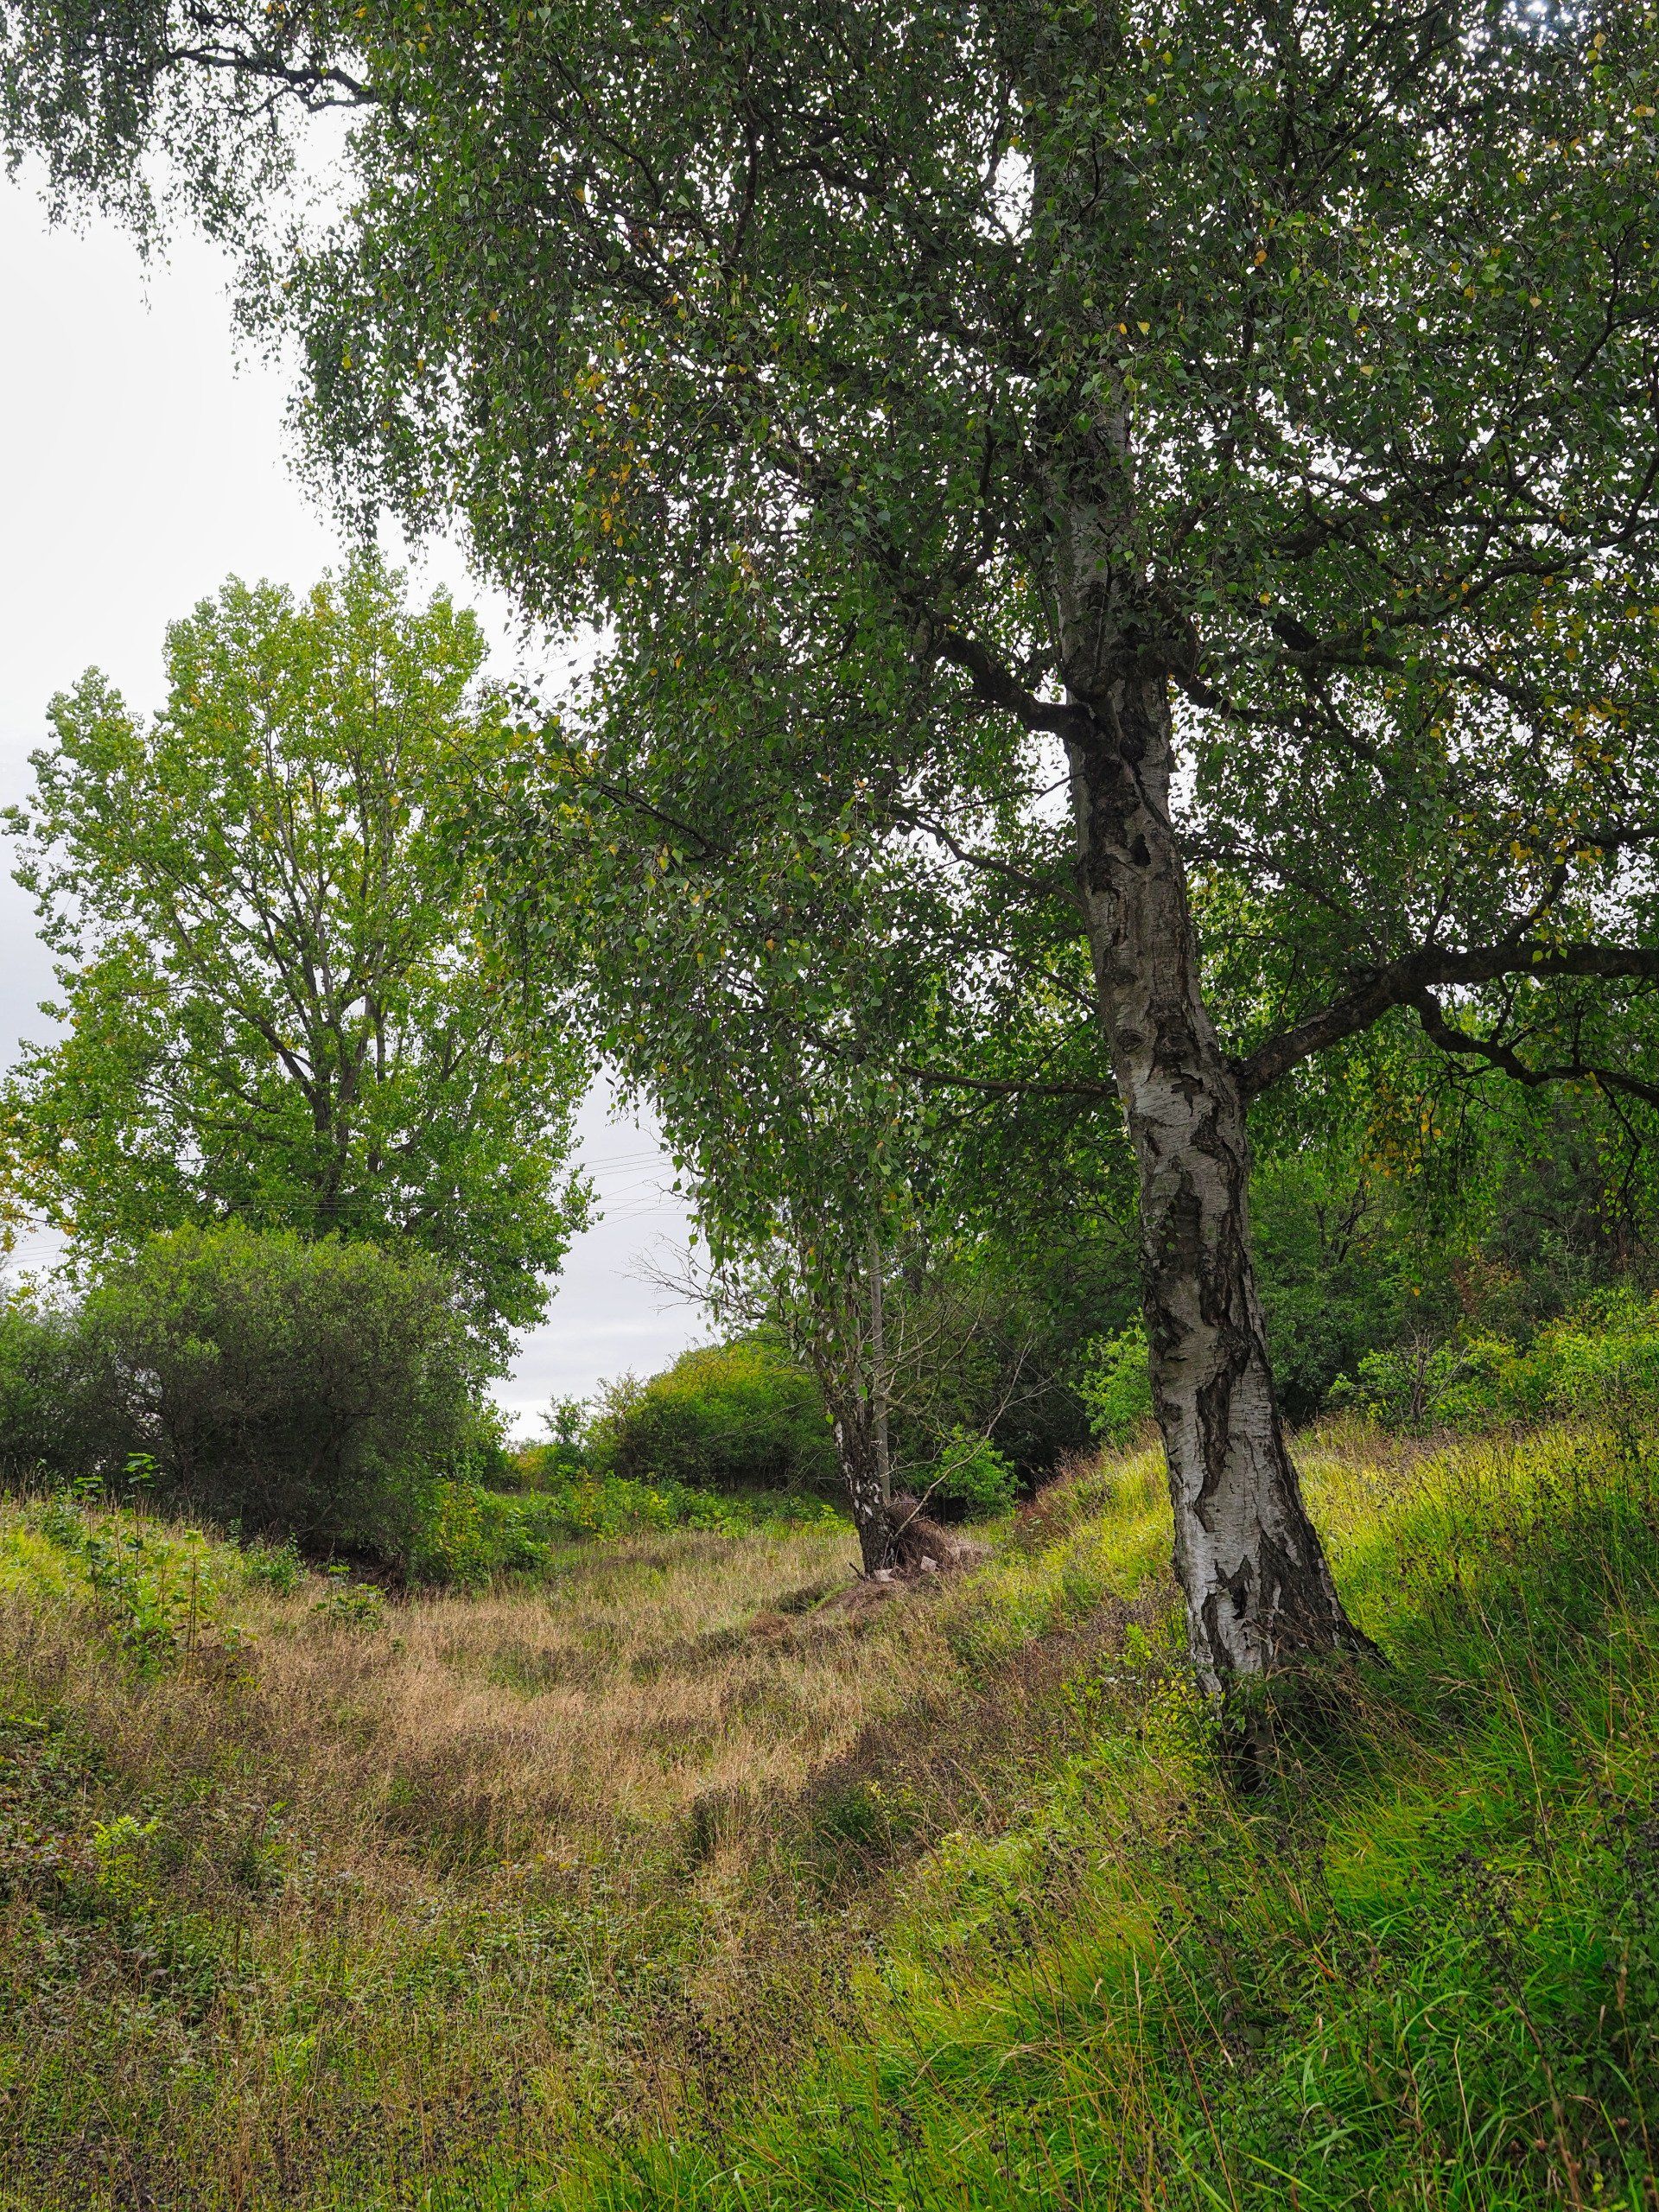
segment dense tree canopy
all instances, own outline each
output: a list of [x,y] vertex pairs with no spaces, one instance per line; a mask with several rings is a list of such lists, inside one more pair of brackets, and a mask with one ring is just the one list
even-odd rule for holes
[[20,880],[37,896],[64,994],[60,1033],[25,1053],[4,1094],[9,1162],[16,1187],[95,1256],[162,1229],[226,1217],[308,1236],[405,1238],[446,1263],[483,1327],[533,1320],[584,1203],[566,1162],[582,1065],[548,1005],[528,1006],[475,927],[476,886],[458,829],[472,786],[491,780],[513,741],[504,701],[477,683],[486,649],[475,620],[439,594],[423,610],[404,605],[399,578],[366,558],[298,601],[283,588],[232,583],[168,631],[167,704],[146,724],[96,671],[52,703],[54,742],[35,755],[36,795],[9,818],[23,840]]

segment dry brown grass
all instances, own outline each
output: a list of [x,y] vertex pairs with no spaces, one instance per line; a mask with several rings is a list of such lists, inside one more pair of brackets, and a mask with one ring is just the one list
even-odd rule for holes
[[[6,2170],[22,2203],[362,2204],[411,2201],[432,2177],[491,2152],[546,2157],[572,2132],[623,2128],[747,2093],[851,2005],[850,1959],[889,1910],[895,1872],[947,1827],[988,1818],[1053,1743],[1066,1669],[1097,1663],[1128,1524],[1103,1537],[1096,1497],[1036,1516],[986,1571],[858,1617],[823,1600],[854,1577],[851,1534],[820,1527],[736,1537],[681,1532],[573,1551],[549,1586],[393,1601],[378,1627],[336,1623],[319,1577],[283,1596],[249,1581],[233,1551],[167,1531],[147,1573],[202,1592],[203,1626],[181,1649],[141,1665],[118,1649],[121,1608],[90,1590],[73,1543],[52,1541],[38,1504],[0,1518],[0,1834],[9,1899],[0,1932],[0,2126],[19,2149]],[[131,1524],[83,1512],[79,1524],[118,1552]],[[1122,1499],[1132,1522],[1146,1502],[1133,1481]]]
[[872,1707],[901,1694],[913,1635],[904,1623],[876,1639],[833,1633],[760,1641],[747,1629],[757,1612],[812,1602],[850,1580],[849,1541],[836,1530],[811,1529],[777,1537],[681,1536],[617,1544],[572,1561],[555,1588],[415,1599],[391,1608],[380,1633],[319,1625],[302,1599],[269,1599],[245,1611],[261,1646],[256,1676],[263,1738],[299,1802],[342,1797],[355,1805],[393,1808],[397,1826],[412,1840],[520,1856],[556,1853],[676,1814],[709,1787],[785,1788],[851,1737]]

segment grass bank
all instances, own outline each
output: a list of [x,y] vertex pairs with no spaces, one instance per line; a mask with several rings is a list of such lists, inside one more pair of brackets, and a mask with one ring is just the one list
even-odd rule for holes
[[1305,1443],[1307,1485],[1349,1602],[1394,1663],[1328,1684],[1324,1711],[1287,1716],[1282,1774],[1249,1801],[1224,1788],[1210,1722],[1180,1668],[1156,1469],[1145,1456],[1085,1473],[1044,1495],[972,1579],[861,1616],[819,1600],[852,1573],[849,1538],[831,1529],[638,1540],[563,1554],[547,1586],[383,1605],[193,1535],[56,1503],[13,1510],[0,1534],[0,1808],[6,1880],[0,2089],[10,2203],[528,2207],[1479,2206],[1652,2204],[1654,2024],[1659,2015],[1659,1468],[1636,1443],[1581,1427],[1428,1448],[1389,1446],[1358,1427]]

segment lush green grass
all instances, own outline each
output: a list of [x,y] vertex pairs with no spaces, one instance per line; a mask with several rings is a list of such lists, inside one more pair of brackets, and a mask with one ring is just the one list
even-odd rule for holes
[[[1099,1722],[1087,1746],[1058,1762],[1000,1833],[950,1840],[918,1871],[884,1958],[866,1974],[873,2031],[843,2038],[784,2096],[702,2139],[657,2140],[547,2183],[539,2201],[508,2182],[462,2202],[622,2206],[1541,2206],[1654,2202],[1659,2018],[1659,1498],[1641,1459],[1582,1433],[1468,1447],[1393,1484],[1361,1484],[1341,1452],[1317,1457],[1351,1603],[1390,1651],[1389,1675],[1331,1680],[1313,1710],[1287,1720],[1283,1772],[1272,1786],[1244,1800],[1229,1791],[1209,1719],[1177,1673],[1150,1652],[1071,1687]],[[1393,1510],[1365,1511],[1363,1492],[1402,1492]]]
[[[833,1532],[669,1536],[605,1554],[546,1596],[422,1601],[365,1626],[332,1618],[320,1584],[283,1592],[220,1550],[194,1569],[194,1644],[134,1639],[119,1592],[89,1582],[85,1541],[32,1520],[0,1541],[6,1605],[3,1805],[11,1888],[0,2069],[10,2203],[434,2204],[454,2212],[623,2207],[1422,2206],[1653,2205],[1659,1945],[1659,1468],[1624,1428],[1487,1440],[1432,1454],[1336,1430],[1305,1447],[1309,1488],[1349,1600],[1394,1663],[1312,1686],[1281,1721],[1282,1771],[1245,1798],[1179,1664],[1155,1470],[1135,1459],[1050,1492],[972,1581],[855,1620],[810,1611],[811,1593],[846,1570]],[[190,1588],[191,1538],[174,1530],[170,1588]],[[98,1664],[62,1640],[68,1624],[107,1640]]]
[[570,1545],[678,1529],[732,1535],[788,1526],[838,1527],[845,1518],[827,1503],[797,1491],[755,1490],[733,1494],[663,1478],[639,1479],[611,1474],[585,1472],[545,1476],[532,1488],[504,1491],[474,1482],[448,1481],[432,1485],[408,1549],[407,1564],[413,1580],[427,1584],[479,1587],[501,1576],[539,1577],[558,1572],[559,1554]]

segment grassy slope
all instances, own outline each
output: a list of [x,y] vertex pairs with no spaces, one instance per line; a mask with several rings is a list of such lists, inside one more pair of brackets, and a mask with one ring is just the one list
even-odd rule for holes
[[550,1590],[408,1604],[360,1626],[321,1585],[275,1592],[224,1548],[100,1520],[35,1507],[0,1534],[0,1868],[10,1884],[0,1966],[0,2127],[10,2203],[553,2207],[1646,2204],[1658,1985],[1659,1512],[1645,1467],[1603,1438],[1563,1431],[1419,1457],[1334,1433],[1304,1453],[1310,1491],[1351,1604],[1395,1661],[1389,1675],[1331,1685],[1332,1718],[1287,1727],[1284,1775],[1248,1802],[1230,1796],[1177,1660],[1155,1478],[1144,1459],[1052,1491],[974,1580],[854,1623],[804,1608],[849,1568],[843,1535],[678,1536],[569,1554]]

